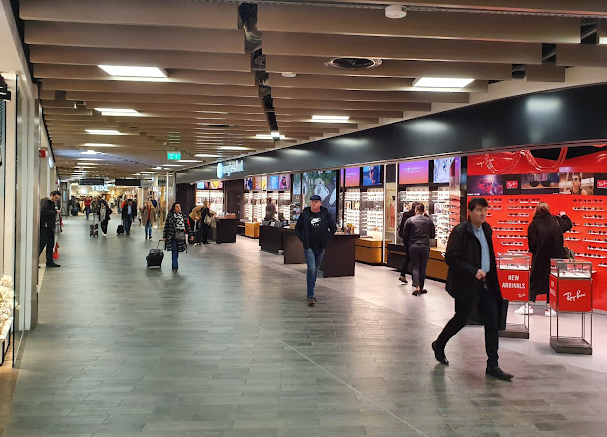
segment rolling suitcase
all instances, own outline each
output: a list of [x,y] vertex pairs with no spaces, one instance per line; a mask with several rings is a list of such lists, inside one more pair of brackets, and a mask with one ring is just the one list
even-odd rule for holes
[[163,240],[159,240],[159,244],[158,244],[156,249],[151,249],[148,254],[146,258],[147,262],[147,268],[154,267],[159,267],[160,269],[164,257],[164,253],[162,249],[159,248],[160,244]]
[[97,215],[93,214],[93,224],[90,225],[90,237],[98,237],[98,223],[96,223],[96,216]]
[[124,226],[125,225],[120,224],[119,226],[118,224],[117,230],[117,234],[119,235],[124,234],[125,231]]

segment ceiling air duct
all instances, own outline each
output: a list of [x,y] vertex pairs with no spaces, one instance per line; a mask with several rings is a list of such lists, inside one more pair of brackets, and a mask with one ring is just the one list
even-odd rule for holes
[[331,58],[325,61],[325,65],[341,69],[367,69],[374,68],[382,64],[382,59],[362,58],[342,57],[344,58]]

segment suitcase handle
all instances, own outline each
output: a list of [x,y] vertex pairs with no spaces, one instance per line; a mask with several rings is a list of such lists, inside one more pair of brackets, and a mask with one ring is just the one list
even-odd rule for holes
[[158,240],[157,248],[155,249],[159,249],[160,245],[160,243],[164,241],[165,240]]

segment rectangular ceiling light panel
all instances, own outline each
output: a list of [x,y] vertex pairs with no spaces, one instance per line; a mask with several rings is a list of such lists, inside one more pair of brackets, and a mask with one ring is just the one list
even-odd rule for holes
[[417,79],[413,81],[413,87],[424,88],[462,88],[470,84],[475,79],[457,78],[440,78],[426,77],[422,77]]
[[126,135],[116,130],[108,129],[85,129],[85,132],[96,135]]
[[130,77],[153,78],[168,78],[167,72],[163,69],[156,67],[128,66],[104,65],[99,65],[99,67],[111,75],[117,77]]

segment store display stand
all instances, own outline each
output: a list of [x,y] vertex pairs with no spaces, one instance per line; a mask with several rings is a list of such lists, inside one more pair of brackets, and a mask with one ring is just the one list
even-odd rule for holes
[[[512,302],[527,304],[529,300],[530,255],[509,254],[505,255],[500,254],[497,260],[498,278],[502,296]],[[523,323],[506,323],[506,330],[499,330],[499,336],[509,338],[520,338],[529,339],[530,315],[523,315]]]
[[12,318],[4,327],[3,331],[0,335],[1,357],[0,362],[1,366],[4,362],[9,348],[11,344],[12,328]]
[[[592,355],[592,323],[593,307],[592,272],[592,262],[577,262],[573,260],[566,260],[552,259],[551,263],[550,288],[550,307],[556,312],[556,316],[550,316],[550,345],[556,352],[561,353]],[[568,337],[561,335],[559,320],[561,313],[581,314],[581,335],[576,337]],[[589,339],[586,338],[586,331],[589,322]],[[553,332],[553,318],[557,323]]]

